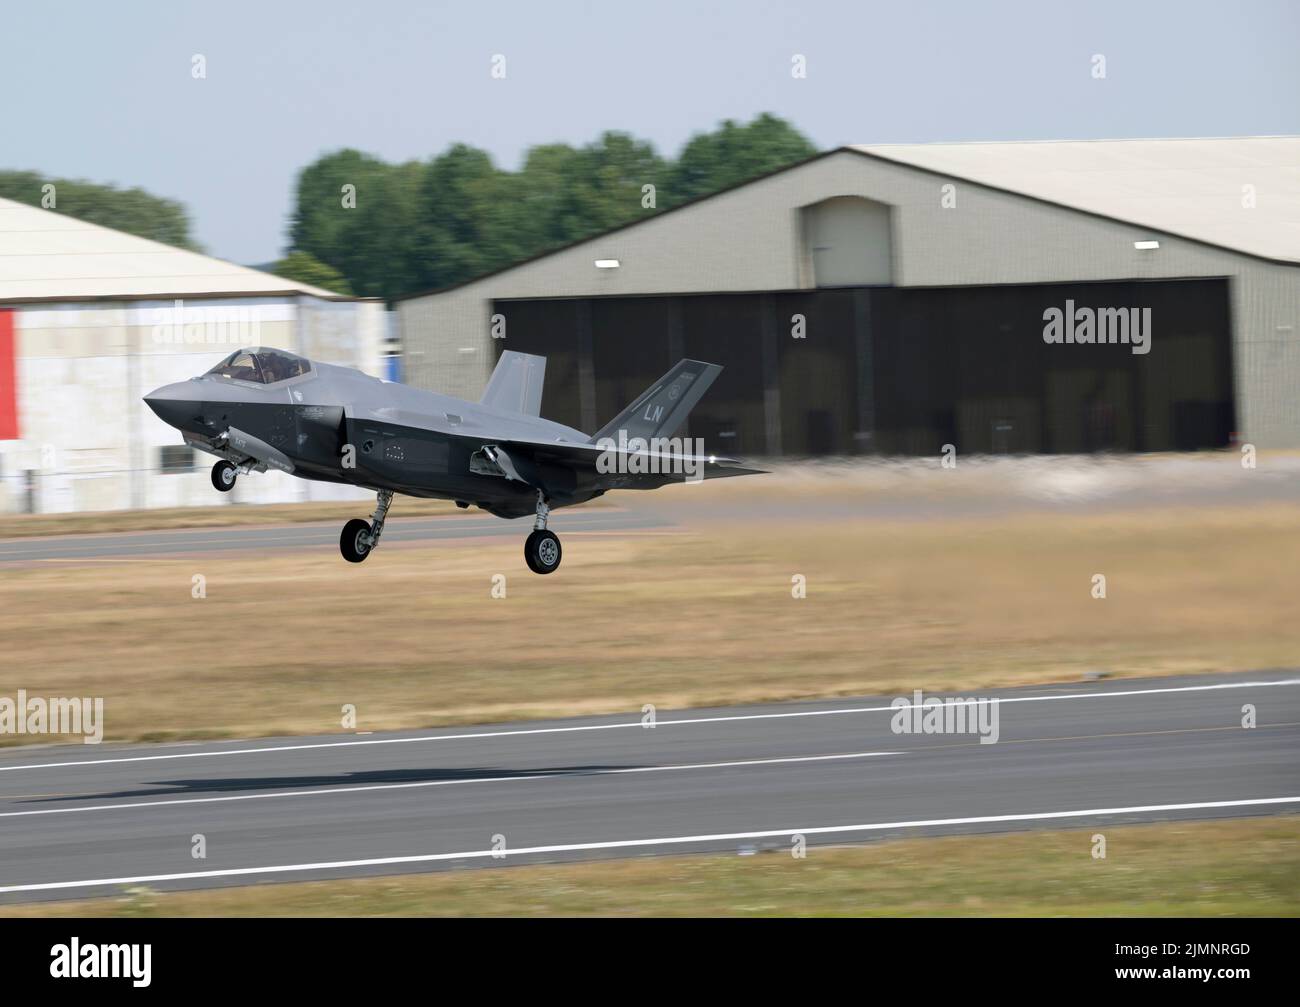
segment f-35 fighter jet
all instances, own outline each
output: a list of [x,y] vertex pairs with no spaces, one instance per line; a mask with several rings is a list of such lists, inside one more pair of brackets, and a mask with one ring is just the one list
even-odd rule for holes
[[343,528],[339,546],[346,561],[362,562],[378,545],[394,493],[453,500],[464,509],[472,504],[504,519],[535,515],[534,529],[525,542],[525,560],[534,573],[549,574],[561,565],[561,542],[546,526],[551,509],[587,502],[611,489],[650,489],[674,482],[754,473],[731,459],[706,455],[673,436],[722,369],[719,365],[683,359],[594,436],[539,417],[546,358],[512,351],[503,352],[478,404],[380,379],[350,368],[315,362],[281,350],[260,347],[237,350],[202,376],[157,388],[144,401],[192,446],[217,457],[211,477],[217,491],[230,491],[241,473],[274,469],[303,478],[360,486],[377,492],[377,505],[369,521],[353,518]]

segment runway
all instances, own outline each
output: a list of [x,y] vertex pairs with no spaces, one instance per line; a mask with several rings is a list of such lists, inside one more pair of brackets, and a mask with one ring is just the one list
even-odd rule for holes
[[[706,710],[656,711],[652,728],[640,710],[614,716],[398,733],[173,745],[27,747],[0,751],[0,900],[88,897],[138,883],[160,890],[595,858],[709,851],[787,850],[798,833],[810,847],[902,836],[1051,828],[1097,828],[1146,821],[1293,813],[1300,809],[1300,669],[1230,675],[1107,681],[964,693],[961,700],[997,700],[997,743],[982,744],[977,734],[895,733],[892,696]],[[1241,726],[1245,704],[1254,706],[1257,727]],[[207,857],[191,856],[200,835]]]
[[[174,529],[156,531],[54,536],[0,540],[0,564],[107,559],[219,552],[290,550],[327,547],[337,553],[342,521],[237,527]],[[383,547],[437,540],[504,536],[518,538],[521,544],[531,527],[531,520],[505,520],[488,515],[468,514],[428,518],[394,518],[387,523],[383,535]],[[558,533],[641,529],[661,526],[664,522],[648,515],[613,509],[595,509],[584,511],[557,511],[551,516],[550,527]],[[358,504],[358,517],[368,512],[368,504]]]

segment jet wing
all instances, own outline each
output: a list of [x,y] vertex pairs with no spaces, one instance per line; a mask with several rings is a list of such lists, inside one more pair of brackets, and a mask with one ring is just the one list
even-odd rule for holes
[[[719,478],[752,474],[763,474],[763,470],[743,466],[739,459],[714,455],[679,454],[650,450],[631,451],[587,443],[521,440],[502,440],[493,447],[505,457],[499,461],[508,477],[531,485],[535,481],[530,475],[537,465],[558,464],[575,469],[608,473],[610,488],[652,488],[670,483],[686,481],[691,473],[702,473],[703,478]],[[607,455],[600,465],[602,455]]]

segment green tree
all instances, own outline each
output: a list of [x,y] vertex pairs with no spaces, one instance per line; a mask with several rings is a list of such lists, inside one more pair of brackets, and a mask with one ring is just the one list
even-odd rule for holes
[[47,191],[44,186],[53,185],[53,206],[48,207],[51,211],[167,244],[196,251],[202,250],[190,237],[190,223],[184,207],[179,202],[155,196],[139,188],[124,189],[78,180],[54,178],[29,171],[0,171],[0,197],[41,208]]
[[[350,148],[325,155],[300,173],[289,232],[290,246],[341,272],[356,294],[389,298],[463,282],[548,250],[648,216],[812,155],[816,149],[787,122],[765,113],[746,125],[724,121],[715,132],[694,136],[675,163],[660,156],[649,142],[612,130],[587,146],[548,144],[531,147],[519,172],[499,170],[486,152],[461,143],[426,161],[392,165]],[[649,205],[645,186],[655,186],[653,205]],[[344,199],[351,192],[355,205]]]
[[355,150],[346,149],[326,155],[300,173],[289,231],[291,249],[305,252],[344,275],[357,295],[390,298],[419,287],[418,196],[424,169],[417,161],[394,166]]
[[418,232],[420,247],[418,251],[418,272],[423,286],[440,287],[456,283],[492,270],[509,259],[512,236],[509,228],[510,208],[496,204],[508,196],[502,177],[486,152],[458,143],[433,160],[427,167],[419,186]]
[[677,205],[687,200],[710,194],[773,171],[814,155],[817,149],[791,125],[765,112],[746,126],[727,119],[714,132],[695,135],[686,145],[674,167],[668,205]]
[[343,261],[349,265],[348,273],[358,294],[389,299],[420,288],[419,260],[420,244],[417,223],[420,209],[419,194],[425,168],[417,161],[389,167],[386,172],[374,178],[365,204],[358,204],[350,234],[350,245]]
[[352,295],[353,291],[347,279],[335,268],[321,262],[309,253],[301,250],[291,252],[283,259],[271,265],[267,270],[276,275],[345,295]]
[[[626,133],[606,132],[598,142],[578,150],[566,148],[548,148],[538,164],[530,154],[522,174],[523,189],[528,193],[543,195],[550,213],[542,219],[541,243],[534,252],[581,239],[654,213],[660,206],[660,191],[668,180],[669,168],[648,142],[637,140]],[[647,185],[655,186],[654,205],[646,207],[643,188]]]

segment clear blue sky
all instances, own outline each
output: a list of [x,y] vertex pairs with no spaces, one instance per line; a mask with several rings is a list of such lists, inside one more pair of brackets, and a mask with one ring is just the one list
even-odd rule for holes
[[[212,254],[246,263],[266,262],[282,253],[295,173],[323,152],[351,145],[390,160],[425,159],[457,141],[485,148],[501,166],[516,168],[526,147],[543,142],[587,143],[607,128],[627,130],[673,155],[693,133],[768,110],[789,119],[822,148],[851,143],[1300,133],[1300,5],[1293,0],[1147,2],[1094,0],[986,3],[835,0],[568,3],[563,0],[447,4],[422,0],[103,3],[12,4],[3,17],[7,44],[0,65],[0,166],[147,188],[187,204],[197,237]],[[808,57],[808,78],[792,79],[789,63],[796,52]],[[1097,52],[1107,57],[1107,78],[1093,80],[1090,59]],[[191,56],[206,56],[207,79],[191,79]],[[490,59],[505,54],[507,79],[491,79]]]

